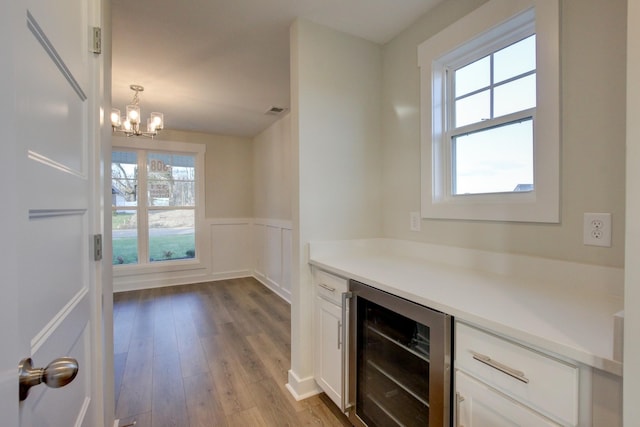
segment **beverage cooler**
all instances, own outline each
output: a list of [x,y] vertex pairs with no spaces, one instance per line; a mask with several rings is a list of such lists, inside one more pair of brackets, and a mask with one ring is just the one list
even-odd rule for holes
[[452,318],[445,314],[352,280],[350,284],[351,296],[349,310],[349,358],[348,417],[355,426],[427,426],[448,427],[451,419],[451,346]]

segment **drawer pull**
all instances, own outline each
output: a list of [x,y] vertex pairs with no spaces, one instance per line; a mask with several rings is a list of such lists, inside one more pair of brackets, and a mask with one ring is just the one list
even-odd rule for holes
[[336,289],[327,285],[323,283],[319,283],[319,286],[331,292],[335,292]]
[[508,375],[528,385],[529,381],[525,376],[524,372],[511,368],[490,358],[491,357],[472,351],[471,352],[474,359]]

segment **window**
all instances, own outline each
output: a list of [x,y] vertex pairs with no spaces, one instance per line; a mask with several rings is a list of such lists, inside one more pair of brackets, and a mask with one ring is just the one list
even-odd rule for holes
[[533,117],[536,105],[535,81],[535,34],[527,37],[471,63],[447,70],[447,101],[451,107],[451,116],[447,127],[446,138],[451,146],[452,180],[452,195],[481,194],[533,190]]
[[422,44],[419,48],[422,94],[422,217],[439,218],[549,222],[559,222],[559,8],[556,1],[538,0],[517,2],[501,0],[492,0]]
[[184,261],[194,261],[198,255],[197,246],[197,232],[201,201],[199,195],[201,168],[197,166],[201,161],[199,152],[181,152],[153,149],[135,149],[114,147],[112,154],[112,228],[113,264],[154,264]]

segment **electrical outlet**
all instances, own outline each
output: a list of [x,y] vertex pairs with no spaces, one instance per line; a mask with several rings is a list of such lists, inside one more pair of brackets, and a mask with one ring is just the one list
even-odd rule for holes
[[421,221],[420,212],[410,212],[410,230],[413,231],[420,231]]
[[584,216],[583,241],[584,245],[591,245],[596,246],[611,247],[611,236],[612,232],[611,217],[611,213],[585,213]]

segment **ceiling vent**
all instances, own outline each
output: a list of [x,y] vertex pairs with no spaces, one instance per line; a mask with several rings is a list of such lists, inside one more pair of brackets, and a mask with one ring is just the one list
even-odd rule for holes
[[282,107],[272,106],[264,113],[267,115],[278,115],[286,111],[287,109]]

